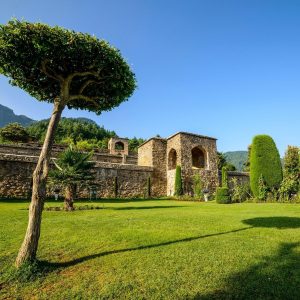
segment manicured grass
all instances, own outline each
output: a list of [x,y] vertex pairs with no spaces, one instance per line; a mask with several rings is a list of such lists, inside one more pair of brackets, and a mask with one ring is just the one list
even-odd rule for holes
[[[0,202],[0,298],[47,299],[215,299],[300,299],[300,206],[296,204],[253,204],[249,203],[226,205],[211,203],[180,202],[167,200],[147,201],[104,201],[93,204],[105,208],[97,210],[87,210],[68,212],[44,211],[38,257],[45,269],[39,277],[32,281],[8,280],[11,269],[26,228],[28,202]],[[48,203],[47,206],[56,206],[57,202]]]

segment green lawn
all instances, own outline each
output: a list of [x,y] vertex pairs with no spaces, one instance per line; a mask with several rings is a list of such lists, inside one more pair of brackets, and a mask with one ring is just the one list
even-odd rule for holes
[[[149,201],[104,201],[96,203],[104,209],[69,212],[44,211],[38,257],[45,267],[44,273],[32,281],[24,282],[7,280],[11,267],[23,238],[27,222],[27,202],[0,202],[0,299],[30,299],[167,299],[300,299],[300,204],[255,204],[250,203],[226,205],[220,205],[213,203],[196,203],[165,200]],[[48,203],[47,206],[56,206],[56,202]]]

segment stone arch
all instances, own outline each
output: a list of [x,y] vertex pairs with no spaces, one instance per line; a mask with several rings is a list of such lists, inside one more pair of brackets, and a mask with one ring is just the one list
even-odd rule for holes
[[206,168],[207,164],[206,157],[206,151],[201,148],[197,146],[198,147],[194,147],[191,152],[192,156],[192,166],[196,168]]
[[123,142],[119,141],[118,140],[115,144],[115,150],[119,151],[121,151],[119,150],[124,151],[124,149],[125,147]]
[[168,170],[171,170],[176,168],[177,164],[177,154],[176,150],[172,148],[169,152],[168,159]]

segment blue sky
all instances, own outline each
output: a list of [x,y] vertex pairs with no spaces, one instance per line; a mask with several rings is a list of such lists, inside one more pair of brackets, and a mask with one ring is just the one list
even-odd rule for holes
[[[138,0],[87,0],[83,1],[55,0],[47,1],[35,0],[10,0],[1,2],[0,23],[5,23],[12,17],[23,18],[32,22],[39,21],[93,34],[108,41],[118,48],[131,66],[137,77],[138,87],[133,96],[114,110],[98,116],[92,113],[77,111],[65,111],[64,116],[82,116],[90,118],[106,128],[117,132],[120,136],[148,138],[157,134],[166,137],[178,131],[185,131],[217,137],[219,151],[245,150],[254,135],[263,133],[272,135],[282,155],[288,144],[299,145],[300,137],[300,1],[284,0],[219,1],[209,0],[204,1]],[[37,101],[16,87],[11,87],[5,77],[0,76],[0,103],[10,107],[18,114],[24,114],[35,119],[48,118],[51,112],[51,105]]]

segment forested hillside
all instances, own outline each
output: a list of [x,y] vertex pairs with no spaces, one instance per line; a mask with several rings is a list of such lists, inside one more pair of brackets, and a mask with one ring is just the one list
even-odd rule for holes
[[248,153],[247,151],[232,151],[224,153],[224,157],[225,156],[227,161],[232,164],[236,167],[237,171],[241,171],[243,170],[243,166],[246,161],[247,161],[247,157]]

